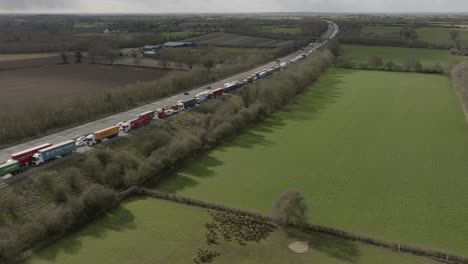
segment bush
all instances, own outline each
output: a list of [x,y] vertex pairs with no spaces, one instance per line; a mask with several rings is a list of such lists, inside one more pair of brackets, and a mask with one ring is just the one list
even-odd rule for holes
[[80,170],[77,168],[67,168],[62,172],[62,176],[64,180],[65,185],[70,189],[73,191],[77,191],[80,190],[81,187],[79,182],[79,178],[83,177]]
[[38,179],[40,184],[45,190],[50,192],[53,191],[53,181],[52,176],[53,178],[53,173],[49,172],[47,172],[38,177]]
[[91,155],[88,155],[81,165],[81,170],[88,179],[98,183],[102,183],[104,182],[103,177],[103,167],[99,161],[98,159]]
[[10,260],[26,250],[30,249],[39,242],[53,241],[55,237],[58,237],[74,230],[95,217],[116,207],[119,203],[116,193],[100,185],[92,185],[82,193],[79,197],[75,198],[52,210],[36,216],[29,223],[15,225],[7,231],[0,230],[0,236],[3,236],[0,240],[0,262]]
[[57,203],[64,203],[67,199],[68,198],[67,195],[68,194],[70,190],[66,185],[62,184],[58,184],[53,187],[53,191],[52,192],[54,201]]

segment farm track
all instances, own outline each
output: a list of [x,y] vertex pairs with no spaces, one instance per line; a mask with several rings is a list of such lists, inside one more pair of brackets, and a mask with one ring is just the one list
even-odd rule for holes
[[[177,94],[149,104],[120,113],[75,127],[58,132],[23,143],[0,150],[0,161],[5,161],[9,159],[11,154],[46,143],[55,144],[80,137],[116,124],[120,122],[134,118],[139,114],[147,111],[151,111],[171,105],[180,100],[184,100],[191,99],[196,94],[206,90],[207,87],[214,87],[212,88],[222,87],[225,83],[237,81],[242,79],[254,72],[273,67],[277,65],[277,61],[273,61],[266,64],[262,65],[250,70],[230,77],[192,90],[186,94]],[[44,167],[34,168],[24,173],[14,176],[5,176],[0,181],[0,186],[6,184],[14,182],[40,170],[46,168]],[[327,42],[321,43],[314,42],[308,45],[301,50],[279,59],[282,61],[288,61],[305,51],[311,50],[315,50],[323,46]],[[329,27],[326,33],[322,37],[333,39],[338,32],[338,27],[334,22],[329,22]],[[90,147],[80,147],[77,153],[84,153],[90,151]],[[154,120],[151,125],[160,123],[160,120]],[[65,159],[61,159],[56,162],[50,163],[51,166]],[[128,136],[128,134],[120,133],[119,136]]]

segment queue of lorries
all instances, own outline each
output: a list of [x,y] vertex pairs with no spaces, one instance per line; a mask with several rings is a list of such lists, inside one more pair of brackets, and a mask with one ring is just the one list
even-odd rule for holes
[[[86,145],[91,147],[107,140],[118,137],[119,133],[127,133],[150,124],[155,119],[164,119],[180,112],[191,108],[211,99],[221,96],[225,93],[229,93],[238,89],[243,86],[254,82],[287,68],[288,64],[297,62],[303,59],[328,41],[324,41],[321,45],[301,54],[286,62],[281,62],[279,65],[253,73],[241,80],[224,84],[223,87],[213,89],[208,86],[208,90],[197,94],[191,99],[179,101],[173,105],[155,110],[142,113],[133,119],[115,125],[92,133],[74,140],[70,140],[56,144],[50,144],[48,143],[16,153],[11,155],[10,159],[0,165],[0,177],[10,174],[15,175],[21,173],[28,167],[33,166],[37,167],[73,153],[77,151],[77,148]],[[330,39],[334,36],[333,34]]]

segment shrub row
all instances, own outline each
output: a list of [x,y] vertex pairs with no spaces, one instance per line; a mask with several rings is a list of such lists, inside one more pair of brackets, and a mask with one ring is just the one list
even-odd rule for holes
[[462,62],[453,67],[450,73],[450,78],[453,85],[456,89],[459,96],[466,115],[468,116],[468,62]]
[[102,214],[118,206],[119,202],[118,196],[115,192],[100,185],[93,185],[88,188],[79,196],[70,200],[64,204],[51,211],[36,216],[29,222],[0,228],[0,263],[14,260],[19,254],[32,248],[35,246],[52,241],[86,224],[97,216]]
[[414,58],[407,58],[400,64],[395,63],[391,60],[385,61],[379,56],[370,56],[367,62],[359,62],[349,57],[343,56],[338,58],[335,62],[335,67],[348,69],[371,70],[387,71],[402,72],[412,72],[432,74],[443,74],[444,70],[442,66],[438,63],[434,64],[435,65],[429,67],[423,66],[419,60]]
[[449,49],[453,47],[450,45],[445,45],[413,40],[394,39],[388,38],[367,37],[357,36],[359,37],[349,36],[350,37],[345,37],[341,39],[341,43],[347,44],[378,46],[404,47],[415,48],[419,48],[440,49]]

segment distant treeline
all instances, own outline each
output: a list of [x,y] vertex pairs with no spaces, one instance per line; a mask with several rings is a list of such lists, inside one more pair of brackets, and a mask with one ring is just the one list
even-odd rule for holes
[[[188,32],[188,37],[215,32],[224,31],[280,39],[300,40],[317,37],[328,28],[326,23],[317,19],[305,18],[301,20],[283,19],[276,21],[254,18],[244,18],[226,17],[208,18],[197,16],[190,17],[148,16],[135,17],[131,16],[76,16],[58,15],[56,16],[23,16],[19,17],[11,16],[0,17],[0,53],[21,53],[67,51],[75,50],[86,51],[92,47],[94,42],[109,40],[115,48],[137,47],[150,44],[154,45],[187,38],[187,34],[164,34],[170,32]],[[304,31],[300,34],[291,34],[271,33],[257,30],[257,26],[281,24],[286,25],[299,25]],[[102,33],[107,29],[109,34]]]

